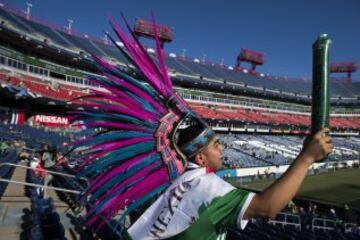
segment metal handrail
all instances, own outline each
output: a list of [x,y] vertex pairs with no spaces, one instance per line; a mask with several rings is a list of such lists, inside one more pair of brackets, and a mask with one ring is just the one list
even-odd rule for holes
[[[53,175],[59,175],[69,177],[76,178],[76,176],[64,173],[57,172],[49,170],[43,169],[38,170],[46,173],[49,173]],[[10,163],[4,162],[6,163],[0,163],[0,167],[7,165],[9,166],[18,167],[29,169],[35,170],[33,169],[35,168],[31,167],[25,166],[17,164]],[[88,180],[85,178],[79,178],[83,180]]]
[[351,232],[353,227],[357,227],[357,224],[356,223],[352,223],[348,222],[350,223],[345,223],[345,231],[346,233]]
[[[46,190],[46,189],[50,189],[63,192],[67,192],[76,194],[80,194],[82,192],[80,191],[73,190],[69,189],[61,188],[56,187],[48,186],[46,180],[44,184],[45,185],[39,184],[31,183],[19,181],[11,180],[3,178],[0,178],[0,182],[4,182],[11,183],[19,184],[27,186],[36,187],[42,188]],[[43,169],[39,170],[42,171],[46,173],[49,173],[53,175],[59,175],[74,178],[76,178],[76,176],[64,173],[57,172]],[[0,164],[0,167],[6,166],[17,167],[34,170],[34,168],[17,164],[9,163],[5,162]],[[81,178],[81,179],[86,180],[85,178]]]
[[[283,215],[285,217],[284,221],[277,220],[273,219],[270,219],[268,222],[275,225],[277,224],[286,225],[292,225],[296,227],[300,230],[301,230],[300,216],[291,214],[281,212],[277,214],[279,215]],[[292,222],[288,222],[288,217],[291,217],[298,220],[298,223]]]
[[72,190],[67,189],[63,188],[54,187],[46,185],[37,184],[25,182],[18,181],[5,179],[4,178],[0,178],[0,182],[5,182],[19,184],[27,186],[43,188],[48,189],[52,189],[58,191],[67,192],[76,194],[80,194],[81,193],[80,191]]
[[[335,229],[336,223],[334,220],[322,218],[313,218],[312,223],[312,231],[314,231],[314,229],[332,230]],[[322,222],[324,223],[324,226],[314,225],[315,221]],[[326,226],[326,223],[330,223],[329,222],[334,224],[333,227],[329,226]]]

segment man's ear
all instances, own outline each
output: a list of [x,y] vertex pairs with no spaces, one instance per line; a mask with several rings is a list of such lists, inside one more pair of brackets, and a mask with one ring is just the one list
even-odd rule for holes
[[195,155],[195,159],[194,159],[197,164],[202,167],[207,167],[207,164],[206,157],[203,153],[199,153]]

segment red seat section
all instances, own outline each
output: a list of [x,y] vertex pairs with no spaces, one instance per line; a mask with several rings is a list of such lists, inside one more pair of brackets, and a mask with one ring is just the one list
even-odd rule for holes
[[[189,104],[195,112],[204,118],[216,120],[233,120],[240,121],[257,124],[265,124],[274,125],[285,124],[299,126],[303,126],[307,127],[311,125],[311,121],[310,116],[306,115],[284,113],[267,111],[263,110],[251,110],[239,107],[234,107],[214,105],[195,103],[189,103]],[[337,128],[341,127],[354,128],[360,128],[360,117],[331,117],[330,124],[333,127]]]
[[78,87],[66,84],[62,84],[58,82],[52,84],[47,81],[42,80],[41,78],[37,78],[32,76],[21,74],[17,74],[17,76],[11,76],[6,73],[1,72],[0,77],[0,81],[11,84],[16,87],[24,87],[30,92],[41,96],[63,101],[68,101],[75,98],[82,96],[86,94],[78,88]]

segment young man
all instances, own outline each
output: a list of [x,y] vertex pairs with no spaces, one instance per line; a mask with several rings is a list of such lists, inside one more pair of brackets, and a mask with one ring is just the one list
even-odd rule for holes
[[142,216],[132,225],[128,231],[131,239],[221,239],[226,237],[226,227],[234,226],[244,230],[248,219],[256,217],[273,217],[284,208],[297,192],[311,164],[322,159],[330,153],[333,147],[331,138],[328,134],[329,129],[323,129],[307,140],[301,152],[286,172],[276,181],[261,193],[254,194],[234,187],[217,176],[214,172],[222,167],[223,147],[214,133],[210,128],[203,128],[199,125],[193,125],[180,132],[177,143],[178,147],[186,156],[189,161],[188,171],[178,178],[172,184]]

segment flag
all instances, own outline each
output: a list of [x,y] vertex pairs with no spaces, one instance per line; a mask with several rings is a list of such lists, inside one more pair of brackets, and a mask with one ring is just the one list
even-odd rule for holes
[[10,124],[20,125],[24,124],[25,120],[25,113],[21,112],[13,112],[11,115],[11,119]]

